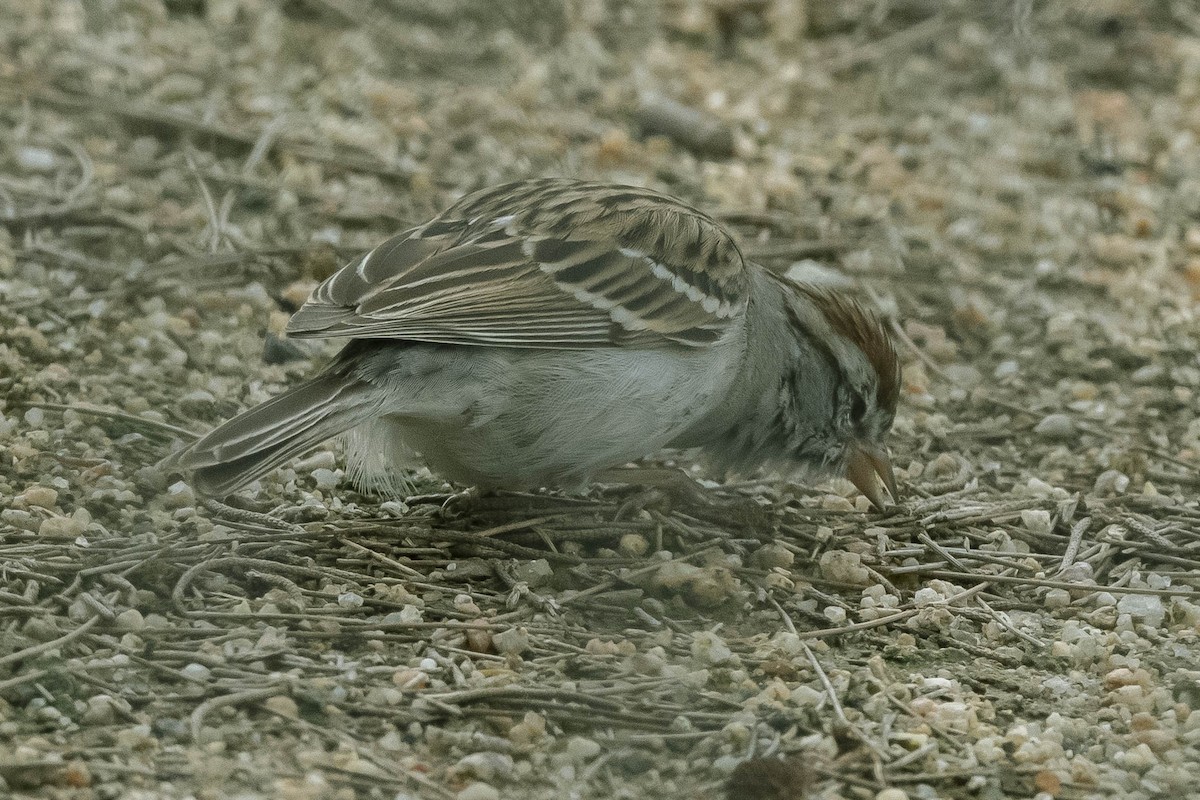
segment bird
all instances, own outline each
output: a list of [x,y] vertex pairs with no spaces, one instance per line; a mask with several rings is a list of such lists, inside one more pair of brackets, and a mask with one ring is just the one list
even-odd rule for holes
[[579,489],[603,471],[669,450],[689,450],[726,476],[771,472],[796,481],[842,474],[878,509],[885,509],[884,486],[895,502],[899,495],[886,441],[895,417],[902,374],[896,348],[882,317],[845,293],[788,279],[747,259],[731,232],[710,215],[664,193],[641,187],[563,178],[533,178],[468,193],[432,219],[387,240],[320,283],[286,325],[290,337],[347,340],[340,352],[313,377],[238,415],[160,462],[165,469],[188,474],[196,491],[223,497],[336,436],[345,434],[348,478],[365,490],[402,496],[412,469],[421,464],[453,483],[479,490]]

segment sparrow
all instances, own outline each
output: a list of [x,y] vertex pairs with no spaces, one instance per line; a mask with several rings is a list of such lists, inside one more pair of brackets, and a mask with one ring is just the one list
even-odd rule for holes
[[845,294],[789,280],[745,259],[732,234],[712,217],[670,196],[640,187],[543,177],[505,184],[466,195],[433,219],[389,239],[321,283],[286,326],[293,337],[345,339],[344,349],[314,377],[230,420],[162,462],[163,468],[190,473],[195,489],[222,497],[340,433],[347,436],[347,474],[363,488],[400,495],[410,469],[421,463],[452,482],[482,489],[577,488],[597,472],[669,449],[698,449],[714,467],[736,475],[766,469],[794,479],[843,474],[878,508],[884,508],[883,485],[895,500],[898,494],[885,440],[895,418],[901,371],[894,344],[881,318]]

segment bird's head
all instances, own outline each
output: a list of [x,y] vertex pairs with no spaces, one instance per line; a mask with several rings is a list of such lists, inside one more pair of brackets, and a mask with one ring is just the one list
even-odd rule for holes
[[823,354],[831,365],[834,450],[829,460],[830,465],[838,469],[880,510],[884,507],[883,487],[887,488],[893,500],[897,500],[897,489],[886,441],[895,417],[901,378],[899,360],[891,337],[882,319],[850,297],[820,288],[801,286],[802,290],[820,312],[833,336],[819,338],[829,350]]

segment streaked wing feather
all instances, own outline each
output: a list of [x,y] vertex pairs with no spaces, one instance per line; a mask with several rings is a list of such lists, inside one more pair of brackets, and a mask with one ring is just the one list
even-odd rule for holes
[[744,305],[745,264],[731,236],[712,219],[664,195],[631,187],[545,179],[506,185],[469,196],[430,222],[394,237],[323,282],[289,323],[288,332],[296,336],[386,338],[446,343],[538,347],[584,347],[675,342],[700,347],[717,340]]

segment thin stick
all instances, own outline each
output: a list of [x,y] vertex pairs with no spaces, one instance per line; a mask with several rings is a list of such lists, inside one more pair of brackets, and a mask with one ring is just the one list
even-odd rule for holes
[[147,426],[165,431],[189,440],[196,440],[200,436],[186,429],[163,422],[144,418],[129,413],[116,410],[98,408],[83,404],[66,404],[36,401],[21,400],[14,403],[14,408],[39,408],[47,410],[66,411],[73,411],[99,417],[120,420]]
[[0,657],[0,667],[31,659],[46,652],[60,648],[84,635],[101,620],[101,616],[94,616],[75,629],[56,639],[46,642]]

